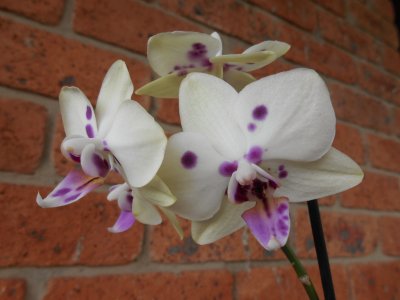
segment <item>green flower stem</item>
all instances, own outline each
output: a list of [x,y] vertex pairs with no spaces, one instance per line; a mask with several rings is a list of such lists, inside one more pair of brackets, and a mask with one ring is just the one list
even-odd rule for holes
[[293,250],[287,244],[281,248],[290,262],[294,269],[296,273],[298,278],[302,284],[305,290],[308,295],[310,300],[317,300],[319,299],[312,282],[309,276],[300,261],[297,257]]

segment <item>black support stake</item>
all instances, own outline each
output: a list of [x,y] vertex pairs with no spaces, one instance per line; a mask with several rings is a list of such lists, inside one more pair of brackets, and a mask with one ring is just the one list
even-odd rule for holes
[[336,300],[335,295],[331,272],[327,250],[323,231],[318,202],[317,200],[312,200],[307,202],[310,220],[313,236],[316,251],[321,279],[325,300]]

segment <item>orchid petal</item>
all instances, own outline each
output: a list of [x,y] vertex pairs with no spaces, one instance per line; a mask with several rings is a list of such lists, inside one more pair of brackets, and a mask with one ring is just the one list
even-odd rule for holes
[[72,135],[73,136],[66,137],[63,141],[61,145],[61,151],[64,157],[71,161],[80,163],[80,157],[84,148],[90,143],[91,143],[96,140],[92,139],[88,139],[87,137],[76,136]]
[[238,159],[245,151],[245,138],[239,127],[233,118],[233,106],[237,103],[238,95],[234,88],[221,79],[211,75],[199,73],[190,73],[181,84],[179,100],[181,123],[184,131],[189,132],[194,132],[202,134],[209,140],[214,148],[222,155],[228,159]]
[[117,200],[120,194],[128,190],[129,188],[128,184],[124,183],[125,184],[121,184],[113,185],[109,190],[109,192],[107,196],[107,200],[112,201]]
[[225,72],[224,73],[224,80],[234,87],[236,91],[240,91],[247,85],[256,80],[253,76],[247,73],[235,70],[230,70]]
[[111,126],[114,116],[122,102],[131,98],[134,88],[126,65],[123,61],[119,60],[112,64],[104,78],[97,101],[96,108],[96,114],[99,130],[99,136],[104,137]]
[[39,206],[44,208],[51,207],[57,207],[67,205],[77,201],[99,186],[103,183],[103,179],[95,177],[88,176],[80,171],[73,170],[62,180],[48,196],[44,200],[39,193],[36,199]]
[[167,218],[177,233],[180,239],[182,240],[184,236],[184,233],[182,228],[176,216],[170,209],[162,207],[159,207],[159,208]]
[[134,202],[133,203],[133,213],[137,220],[140,222],[144,224],[151,225],[157,225],[161,223],[162,219],[160,214],[155,207],[155,206],[145,199],[138,190],[134,190],[133,193]]
[[341,192],[355,186],[361,182],[363,177],[363,173],[361,169],[354,161],[344,154],[332,147],[323,157],[316,161],[310,162],[276,161],[266,161],[262,163],[262,167],[273,175],[279,178],[279,168],[285,171],[284,178],[280,179],[281,186],[275,192],[275,197],[283,196],[288,197],[291,202],[298,202],[316,199]]
[[131,228],[135,221],[135,219],[131,211],[121,211],[119,216],[116,222],[113,226],[108,228],[108,231],[114,233],[118,233],[123,232]]
[[290,227],[289,208],[286,198],[280,198],[280,199],[269,201],[268,199],[268,204],[264,203],[261,201],[256,201],[256,205],[242,214],[243,218],[254,236],[263,247],[268,250],[274,250],[285,245],[288,239]]
[[90,102],[80,89],[73,87],[62,87],[59,97],[60,109],[64,127],[65,132],[67,137],[74,135],[79,136],[92,138],[97,135],[97,129],[96,118],[93,111],[93,108]]
[[176,73],[172,73],[167,75],[166,75],[155,80],[150,82],[143,86],[135,92],[138,95],[145,95],[162,98],[178,98],[179,94],[179,88],[182,81],[185,77],[184,75],[180,75]]
[[95,144],[88,144],[83,150],[81,156],[81,162],[82,170],[88,175],[94,177],[106,177],[110,170],[110,166],[107,159],[105,159],[101,153],[95,149]]
[[261,51],[259,52],[254,52],[242,54],[229,54],[217,56],[210,59],[212,63],[222,64],[223,63],[232,63],[236,66],[248,65],[255,64],[261,64],[265,61],[269,61],[275,56],[274,52],[268,51]]
[[221,41],[207,34],[194,32],[189,32],[175,31],[177,32],[162,33],[152,36],[148,42],[147,53],[149,62],[151,67],[158,75],[163,76],[180,68],[195,67],[204,67],[210,65],[209,58],[214,56],[221,51]]
[[121,165],[127,180],[130,185],[134,187],[141,187],[148,183],[155,175],[163,160],[166,143],[166,137],[161,127],[155,122],[154,118],[150,115],[137,103],[133,101],[125,101],[120,106],[115,116],[115,119],[105,139],[109,148]]
[[311,161],[319,158],[328,151],[332,143],[335,132],[335,117],[328,91],[325,84],[316,72],[308,69],[297,69],[281,73],[263,78],[246,86],[239,94],[239,101],[236,107],[236,116],[242,129],[246,134],[249,145],[261,147],[265,150],[264,159],[282,159],[300,161]]
[[212,243],[236,231],[245,226],[245,223],[241,216],[244,212],[251,208],[255,205],[255,202],[250,202],[250,201],[240,204],[233,204],[225,197],[222,203],[220,210],[211,218],[207,220],[203,221],[193,221],[191,229],[192,237],[194,241],[201,245]]
[[221,49],[214,55],[217,56],[218,56],[222,54],[222,41],[220,35],[219,36],[218,32],[214,32],[210,34],[211,36],[219,41],[220,44],[219,48]]
[[152,204],[163,207],[170,206],[176,202],[176,199],[166,184],[162,181],[160,177],[155,176],[148,184],[141,188],[139,188],[141,194],[144,198],[152,203]]
[[174,135],[169,139],[166,150],[164,161],[158,173],[177,198],[176,203],[169,207],[172,211],[185,218],[192,220],[203,220],[211,217],[216,213],[220,206],[229,178],[220,174],[219,169],[223,162],[223,159],[215,150],[204,137],[198,134],[182,132]]

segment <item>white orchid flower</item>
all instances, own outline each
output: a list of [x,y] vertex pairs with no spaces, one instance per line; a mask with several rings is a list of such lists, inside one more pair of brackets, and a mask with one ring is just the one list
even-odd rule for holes
[[127,67],[123,61],[116,61],[109,69],[103,81],[97,101],[96,112],[86,96],[76,87],[66,87],[62,88],[59,99],[62,118],[66,135],[61,147],[62,152],[67,159],[81,164],[82,171],[71,171],[44,200],[39,193],[36,202],[43,207],[53,207],[66,205],[75,202],[103,183],[104,179],[111,169],[119,171],[131,186],[140,187],[150,182],[158,170],[163,160],[166,143],[166,138],[162,129],[148,113],[137,102],[130,100],[134,89]]
[[363,174],[358,165],[345,155],[331,147],[335,132],[335,117],[328,91],[322,79],[314,71],[307,69],[297,69],[264,78],[249,84],[239,94],[231,85],[212,75],[197,73],[190,74],[182,82],[179,95],[180,113],[183,131],[171,137],[167,145],[166,156],[159,172],[178,200],[170,208],[179,215],[192,220],[192,237],[200,244],[210,243],[231,233],[247,224],[252,233],[264,248],[271,250],[285,245],[290,229],[289,202],[305,201],[337,193],[352,187],[361,181]]
[[162,217],[158,210],[164,213],[178,233],[181,238],[183,237],[183,232],[174,213],[169,210],[168,207],[175,203],[176,199],[164,182],[157,175],[146,185],[139,188],[131,187],[127,183],[116,185],[110,188],[110,192],[106,198],[110,201],[116,200],[121,211],[117,220],[113,226],[108,229],[110,232],[117,233],[125,231],[129,229],[133,225],[136,220],[144,224],[153,225],[159,225],[162,221]]
[[222,55],[222,43],[219,35],[215,32],[210,35],[204,33],[176,31],[174,32],[161,33],[151,37],[148,42],[147,53],[149,62],[151,67],[161,78],[149,83],[135,92],[140,95],[148,95],[156,97],[171,98],[177,98],[180,84],[187,74],[193,72],[202,72],[209,73],[221,76],[238,90],[242,89],[246,85],[256,79],[247,72],[259,69],[272,62],[279,57],[285,54],[289,50],[290,46],[284,42],[274,41],[264,41],[247,49],[241,54]]

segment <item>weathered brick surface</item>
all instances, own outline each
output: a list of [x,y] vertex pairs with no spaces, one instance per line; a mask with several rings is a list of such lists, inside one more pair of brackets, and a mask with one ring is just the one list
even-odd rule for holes
[[21,1],[5,0],[0,1],[0,8],[5,10],[17,13],[34,20],[42,23],[54,25],[58,23],[61,19],[63,12],[65,0],[51,0],[41,1],[29,0]]
[[157,99],[157,109],[156,116],[159,121],[164,122],[170,124],[180,125],[179,106],[178,100],[176,99]]
[[382,16],[382,18],[391,23],[394,21],[395,14],[392,1],[388,0],[371,0],[370,3],[370,10],[375,13],[377,13]]
[[346,8],[345,0],[315,0],[315,2],[319,4],[323,7],[339,15],[340,16],[344,16],[345,14],[345,6]]
[[74,21],[74,28],[77,32],[103,40],[144,54],[146,53],[147,41],[149,37],[157,33],[162,32],[180,30],[197,31],[201,31],[198,26],[165,13],[163,10],[151,7],[138,1],[122,0],[118,1],[96,0],[80,0],[76,2]]
[[44,144],[47,115],[47,111],[43,106],[33,103],[25,101],[21,101],[16,99],[0,99],[0,170],[7,171],[30,174],[34,172],[39,165],[42,156]]
[[[280,300],[288,299],[299,300],[307,299],[307,295],[303,288],[294,271],[290,266],[285,267],[276,267],[254,268],[244,271],[239,272],[236,277],[238,297],[239,300],[262,299],[266,298]],[[349,299],[350,287],[346,278],[347,274],[345,268],[340,265],[332,265],[332,273],[335,289],[337,299]],[[319,276],[318,267],[314,265],[305,267],[314,285],[319,296],[322,298],[323,294]]]
[[104,265],[128,263],[137,257],[141,250],[143,227],[138,223],[130,230],[121,234],[112,234],[107,231],[107,227],[112,226],[118,215],[118,209],[116,203],[109,203],[106,199],[104,194],[93,193],[76,203],[68,206],[51,209],[40,208],[35,201],[38,190],[45,196],[51,189],[31,186],[0,184],[0,266],[44,266],[80,264],[89,265]]
[[382,49],[382,63],[386,70],[390,71],[398,76],[400,75],[400,54],[396,49],[390,48],[392,47],[383,46]]
[[396,211],[400,210],[400,201],[398,201],[400,194],[400,190],[398,178],[394,176],[381,175],[381,174],[369,172],[364,172],[364,179],[362,183],[356,187],[341,194],[341,204],[346,207],[357,208],[365,208],[373,210],[383,210]]
[[368,136],[369,148],[369,158],[373,166],[389,170],[396,172],[400,172],[400,155],[399,157],[400,149],[400,142],[393,140],[382,138],[378,136],[372,134]]
[[133,299],[202,299],[232,299],[232,288],[233,280],[232,276],[229,272],[220,270],[173,273],[166,272],[129,275],[89,277],[59,278],[53,279],[50,283],[48,291],[44,299],[110,299],[130,300]]
[[349,122],[388,133],[392,130],[393,124],[391,124],[390,114],[390,110],[384,103],[364,94],[357,92],[352,89],[348,88],[344,85],[333,82],[328,82],[328,86],[331,96],[332,101],[337,118]]
[[398,262],[374,263],[354,265],[348,267],[349,273],[349,277],[353,286],[353,299],[358,300],[369,299],[373,300],[388,299],[398,299],[400,296],[400,287],[398,283],[398,279],[400,275],[400,264]]
[[382,248],[383,253],[393,256],[400,256],[400,242],[398,238],[398,231],[400,227],[400,217],[395,217],[383,216],[379,218],[380,240]]
[[116,59],[123,59],[127,64],[136,87],[141,86],[150,80],[150,71],[148,67],[138,61],[69,39],[62,36],[32,28],[28,26],[0,17],[0,33],[2,37],[0,63],[0,84],[7,86],[57,98],[61,87],[65,85],[71,85],[78,86],[92,100],[96,99],[103,78],[107,70]]
[[[322,212],[321,216],[329,255],[332,257],[349,257],[364,256],[370,254],[375,250],[377,243],[377,220],[370,216],[344,213],[330,212]],[[295,229],[296,244],[297,254],[301,257],[316,257],[310,225],[307,210],[303,209],[299,209],[296,214],[294,229]]]
[[25,281],[22,279],[6,279],[2,278],[1,280],[0,278],[0,300],[25,300],[26,285]]
[[346,154],[358,163],[362,165],[365,161],[364,156],[364,151],[361,136],[359,130],[349,126],[342,124],[337,124],[336,129],[336,134],[333,146],[339,150]]

